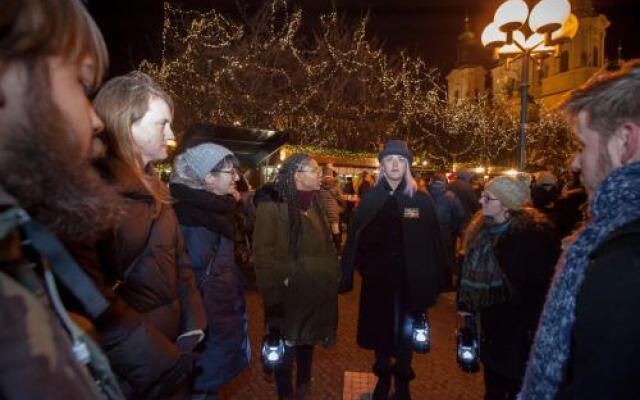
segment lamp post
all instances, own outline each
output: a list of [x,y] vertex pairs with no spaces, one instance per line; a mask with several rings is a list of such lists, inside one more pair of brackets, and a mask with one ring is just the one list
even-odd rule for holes
[[577,32],[578,26],[578,21],[575,15],[571,13],[571,6],[568,0],[540,0],[530,12],[527,3],[523,0],[506,0],[496,10],[493,21],[486,26],[482,33],[481,40],[484,46],[495,51],[497,57],[505,57],[511,61],[522,59],[520,94],[521,98],[520,107],[520,129],[518,166],[519,170],[524,170],[526,161],[526,126],[528,99],[528,89],[529,85],[528,74],[529,60],[540,63],[542,58],[551,54],[558,54],[560,44],[567,42],[573,38]]

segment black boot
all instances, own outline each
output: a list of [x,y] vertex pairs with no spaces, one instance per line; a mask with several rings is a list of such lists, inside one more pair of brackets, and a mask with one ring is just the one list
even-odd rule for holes
[[399,379],[396,376],[395,383],[395,391],[392,397],[393,400],[411,400],[410,392],[409,387],[409,380]]
[[396,364],[394,367],[394,393],[391,397],[392,400],[411,400],[409,385],[411,381],[415,378],[415,374],[413,370],[409,361],[401,364]]
[[374,389],[372,396],[372,400],[388,400],[389,393],[391,386],[391,374],[378,375],[378,380]]

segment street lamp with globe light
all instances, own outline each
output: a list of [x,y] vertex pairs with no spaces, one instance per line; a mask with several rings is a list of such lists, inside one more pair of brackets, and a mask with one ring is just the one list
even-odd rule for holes
[[507,65],[512,61],[522,58],[521,78],[520,127],[518,170],[524,170],[526,158],[526,121],[527,117],[529,60],[540,63],[543,57],[553,54],[558,54],[559,45],[569,41],[574,37],[578,29],[578,21],[575,15],[571,13],[571,6],[568,0],[540,0],[530,12],[527,3],[523,0],[506,0],[496,10],[493,21],[486,26],[482,33],[481,38],[483,46],[493,50],[497,56],[507,58]]

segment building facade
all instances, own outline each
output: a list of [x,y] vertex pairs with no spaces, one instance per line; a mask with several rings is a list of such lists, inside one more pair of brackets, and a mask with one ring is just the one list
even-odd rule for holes
[[[483,93],[490,88],[494,96],[503,96],[507,99],[516,103],[520,101],[521,70],[522,62],[530,62],[528,79],[530,98],[539,105],[550,107],[557,105],[568,92],[580,86],[598,71],[606,66],[604,46],[606,31],[610,24],[605,15],[595,13],[591,0],[572,0],[572,11],[577,17],[579,26],[576,36],[569,42],[561,45],[557,53],[535,61],[523,58],[513,61],[502,59],[484,65],[480,62],[461,62],[460,53],[473,54],[481,48],[481,44],[470,30],[467,17],[465,24],[465,31],[460,35],[458,43],[459,51],[459,61],[454,69],[447,75],[449,103],[453,104],[460,99]],[[487,80],[488,84],[481,88],[480,85]],[[488,70],[489,79],[485,78]],[[468,50],[473,47],[477,50]]]

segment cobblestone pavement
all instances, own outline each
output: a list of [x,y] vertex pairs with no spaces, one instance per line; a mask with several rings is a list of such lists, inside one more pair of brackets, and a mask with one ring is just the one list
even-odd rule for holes
[[[445,294],[439,298],[437,304],[430,311],[430,320],[432,328],[432,347],[430,353],[423,355],[415,355],[413,364],[417,377],[411,384],[412,396],[414,400],[432,399],[437,400],[470,399],[481,399],[484,391],[481,373],[467,374],[460,371],[455,361],[455,330],[456,318],[451,294]],[[342,400],[343,383],[345,371],[370,372],[373,358],[372,353],[358,347],[355,341],[359,293],[359,279],[352,293],[340,297],[339,306],[340,318],[337,344],[330,349],[316,348],[314,354],[313,375],[311,400]],[[247,369],[223,389],[220,398],[232,400],[270,400],[277,399],[274,380],[263,373],[258,353],[263,333],[263,321],[261,300],[257,291],[248,291],[247,296],[250,320],[250,333],[252,341],[252,363]]]

